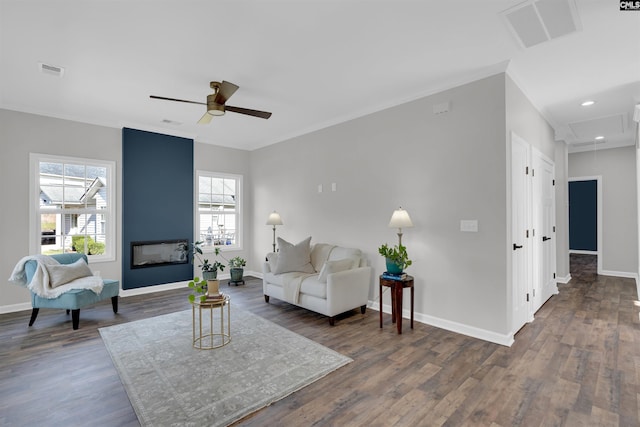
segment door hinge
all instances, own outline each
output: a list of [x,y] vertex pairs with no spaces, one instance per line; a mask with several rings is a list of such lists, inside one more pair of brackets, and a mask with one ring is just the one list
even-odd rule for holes
[[529,230],[526,230],[526,238],[529,238]]
[[527,293],[526,296],[526,301],[529,302],[529,293]]
[[535,229],[532,229],[532,237],[535,237]]
[[525,174],[528,175],[529,173],[529,169],[528,165],[525,169]]
[[552,185],[555,186],[555,180],[556,179],[552,180]]
[[553,277],[555,280],[556,276],[556,273],[553,273]]
[[556,226],[553,226],[553,232],[556,232]]
[[532,167],[531,172],[532,177],[535,176],[535,171]]
[[535,297],[535,289],[532,290],[533,294],[532,292],[533,297]]

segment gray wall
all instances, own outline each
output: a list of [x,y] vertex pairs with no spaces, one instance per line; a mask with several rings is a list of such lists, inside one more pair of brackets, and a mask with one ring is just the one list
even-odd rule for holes
[[556,174],[556,268],[557,278],[565,283],[570,279],[569,248],[568,193],[568,149],[567,145],[563,140],[556,144],[555,168]]
[[636,159],[636,150],[634,146],[575,153],[570,153],[568,157],[568,174],[570,178],[590,176],[602,176],[602,191],[603,209],[602,220],[603,224],[602,235],[602,267],[604,273],[613,273],[633,276],[638,273],[638,215],[636,198],[637,192]]
[[[102,276],[121,279],[121,211],[122,177],[121,160],[122,156],[121,129],[110,128],[0,109],[0,197],[3,202],[0,209],[0,233],[7,244],[1,245],[0,276],[4,278],[0,282],[0,311],[11,311],[13,305],[31,304],[28,291],[7,281],[17,261],[24,256],[29,255],[29,156],[30,152],[116,161],[116,201],[117,205],[116,258],[114,262],[92,264],[92,268],[100,270]],[[194,146],[194,163],[196,169],[231,173],[244,175],[245,190],[243,215],[246,229],[243,238],[244,250],[225,253],[226,257],[239,255],[248,258],[248,247],[251,243],[252,217],[249,159],[249,152],[219,147],[196,142]],[[249,263],[247,269],[261,269]]]
[[29,255],[29,152],[113,161],[117,162],[116,167],[117,204],[116,257],[114,262],[101,263],[96,268],[105,277],[120,277],[121,266],[120,229],[121,208],[120,204],[121,184],[121,130],[0,109],[0,145],[2,152],[0,159],[0,199],[2,203],[0,223],[0,234],[6,244],[1,245],[0,268],[0,307],[10,305],[31,302],[28,291],[7,281],[16,263],[24,256]]
[[[325,242],[363,249],[375,271],[370,293],[371,300],[378,299],[377,276],[384,271],[384,259],[376,253],[382,243],[397,244],[396,230],[387,227],[392,211],[400,206],[408,210],[416,227],[405,230],[403,240],[414,263],[407,271],[416,277],[416,313],[501,334],[508,334],[506,284],[507,254],[505,246],[506,230],[505,75],[501,74],[252,152],[251,165],[254,192],[255,232],[253,262],[258,263],[271,248],[271,231],[265,222],[270,211],[279,210],[285,224],[278,228],[278,236],[296,242],[310,235],[313,242]],[[460,219],[478,219],[479,233],[465,233],[460,231]],[[433,115],[433,105],[451,100],[450,113]],[[337,183],[337,192],[331,192],[331,183]],[[316,190],[319,184],[325,189],[321,194]]]

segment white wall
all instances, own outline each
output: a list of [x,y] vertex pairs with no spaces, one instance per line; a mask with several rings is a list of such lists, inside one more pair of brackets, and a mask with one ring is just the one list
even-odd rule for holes
[[[278,228],[278,235],[295,243],[310,235],[313,242],[325,242],[363,249],[375,271],[370,293],[372,301],[378,297],[377,276],[384,271],[384,259],[376,253],[381,243],[397,244],[396,230],[386,227],[392,213],[399,205],[408,210],[416,227],[405,230],[403,240],[414,263],[407,271],[416,278],[416,312],[430,319],[455,323],[501,335],[508,334],[506,282],[506,227],[505,74],[499,74],[485,79],[252,152],[251,165],[254,192],[255,232],[253,262],[259,262],[272,247],[271,229],[264,224],[270,211],[278,210],[285,224]],[[460,219],[478,219],[479,233],[460,233]],[[450,113],[433,115],[433,104],[451,101]],[[338,185],[335,193],[329,188],[334,181]],[[316,190],[319,184],[325,189],[321,194]]]
[[602,264],[603,274],[609,274],[635,277],[638,272],[638,214],[636,198],[637,192],[636,159],[636,150],[634,146],[568,154],[568,177],[573,178],[592,176],[602,176],[602,212]]

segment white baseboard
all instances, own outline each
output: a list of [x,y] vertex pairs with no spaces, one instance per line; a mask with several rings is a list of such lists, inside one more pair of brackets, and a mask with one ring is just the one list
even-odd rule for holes
[[598,255],[598,251],[580,250],[569,250],[569,254],[577,254],[594,255]]
[[632,278],[638,280],[638,273],[629,272],[617,271],[607,270],[603,270],[597,273],[600,275],[611,276],[615,277],[628,278]]
[[[514,343],[514,339],[513,334],[500,334],[479,328],[437,317],[414,312],[414,320],[426,324],[457,333],[509,347]],[[369,300],[368,307],[379,312],[379,300],[373,301]],[[391,314],[391,306],[383,303],[383,313]],[[403,309],[402,317],[410,320],[410,310]]]
[[572,278],[570,274],[565,275],[567,276],[561,277],[557,277],[556,279],[557,283],[565,284],[569,283],[569,282]]
[[28,310],[32,310],[32,306],[30,302],[25,302],[27,303],[22,303],[14,304],[10,305],[0,306],[0,314],[16,312]]

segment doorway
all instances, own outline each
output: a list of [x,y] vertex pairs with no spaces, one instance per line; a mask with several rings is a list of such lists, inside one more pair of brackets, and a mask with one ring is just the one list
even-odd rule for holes
[[597,256],[597,273],[602,275],[602,176],[588,176],[569,178],[569,254],[593,255]]

